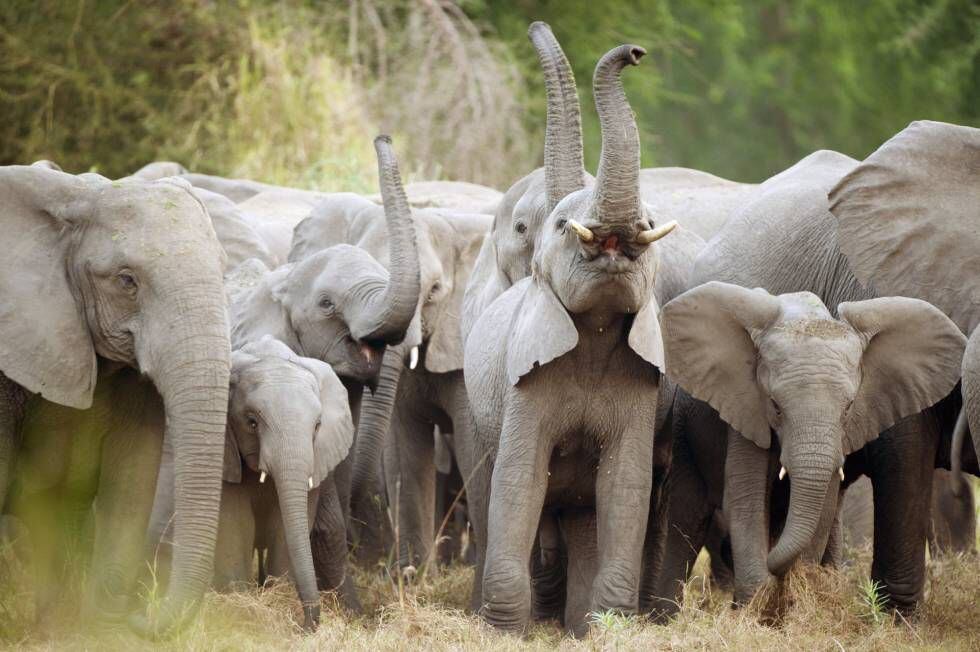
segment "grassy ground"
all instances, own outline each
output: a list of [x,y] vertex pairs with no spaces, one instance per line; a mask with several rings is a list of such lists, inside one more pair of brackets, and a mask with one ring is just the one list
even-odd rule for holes
[[[658,626],[608,614],[596,616],[588,639],[575,640],[563,634],[554,623],[537,624],[525,639],[499,634],[463,611],[472,575],[470,568],[458,567],[422,579],[417,586],[401,589],[380,574],[358,574],[366,615],[352,619],[326,596],[322,625],[314,635],[303,634],[296,625],[299,610],[292,587],[282,584],[241,594],[209,594],[197,622],[171,642],[153,645],[135,637],[124,626],[87,625],[78,621],[76,600],[66,599],[44,627],[4,632],[6,644],[18,649],[45,650],[130,650],[147,648],[193,650],[397,650],[414,649],[439,650],[630,650],[635,649],[708,650],[877,650],[881,649],[980,650],[980,609],[976,579],[980,574],[980,558],[963,556],[930,563],[927,598],[919,614],[910,621],[894,619],[879,608],[875,594],[866,581],[869,553],[862,550],[842,572],[816,568],[797,569],[787,580],[784,591],[785,609],[780,626],[760,625],[753,609],[734,611],[729,607],[729,595],[718,590],[704,577],[705,559],[699,560],[679,617],[668,626]],[[0,608],[5,625],[24,625],[30,611],[28,594],[6,594]],[[3,585],[17,579],[7,565]]]

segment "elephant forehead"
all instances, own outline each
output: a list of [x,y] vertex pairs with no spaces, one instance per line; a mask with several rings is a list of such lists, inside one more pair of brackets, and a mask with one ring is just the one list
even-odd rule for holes
[[313,373],[303,367],[292,363],[276,355],[270,355],[246,359],[240,366],[237,362],[233,371],[236,375],[238,388],[249,393],[275,392],[285,386],[290,388],[289,400],[292,401],[301,396],[303,392],[308,390],[314,396],[318,394],[318,383]]

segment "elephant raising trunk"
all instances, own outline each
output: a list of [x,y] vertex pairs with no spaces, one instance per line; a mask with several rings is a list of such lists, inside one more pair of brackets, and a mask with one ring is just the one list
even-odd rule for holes
[[584,160],[580,112],[575,80],[569,63],[548,25],[542,22],[533,22],[529,28],[528,35],[538,55],[545,80],[547,99],[547,109],[544,151],[544,162],[548,210],[552,210],[563,197],[584,187]]
[[366,342],[401,343],[415,314],[420,290],[420,273],[415,228],[400,176],[397,161],[392,150],[390,137],[383,135],[377,137],[374,142],[377,155],[381,192],[383,200],[388,231],[390,258],[390,280],[384,292],[374,296],[369,302],[373,309],[366,311],[366,317],[350,324],[351,334],[355,339]]
[[634,230],[641,215],[639,187],[640,153],[639,136],[635,118],[622,85],[621,72],[627,65],[637,65],[646,52],[643,48],[633,45],[622,45],[606,54],[598,63],[593,78],[593,88],[596,108],[599,117],[602,137],[601,153],[595,189],[594,218],[601,224]]
[[838,475],[843,455],[839,449],[835,449],[832,442],[839,442],[843,439],[840,433],[828,437],[826,431],[830,426],[807,425],[787,427],[784,439],[788,444],[782,455],[790,482],[790,499],[786,523],[776,544],[769,553],[767,564],[769,571],[778,577],[784,575],[801,554],[812,547],[813,538],[820,528],[826,505],[831,502],[836,507],[839,487]]

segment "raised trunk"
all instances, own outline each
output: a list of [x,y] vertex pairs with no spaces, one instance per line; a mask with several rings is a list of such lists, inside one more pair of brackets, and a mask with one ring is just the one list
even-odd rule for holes
[[168,593],[153,624],[137,619],[134,625],[152,634],[166,633],[193,612],[212,576],[220,497],[229,384],[230,352],[227,320],[219,285],[214,293],[190,294],[182,298],[181,310],[172,310],[153,321],[156,333],[146,335],[151,351],[147,370],[162,397],[165,407],[167,435],[174,445],[174,528],[173,569]]
[[308,505],[309,497],[308,475],[295,471],[284,471],[288,466],[294,464],[290,459],[282,463],[273,464],[272,473],[275,479],[292,577],[302,604],[305,629],[312,630],[318,625],[320,617],[320,605],[312,554]]
[[594,97],[602,134],[602,148],[595,188],[595,199],[594,217],[600,223],[634,228],[640,214],[639,174],[640,164],[640,147],[638,131],[633,113],[623,88],[620,73],[628,65],[637,65],[646,50],[636,45],[622,45],[608,52],[598,63],[593,78]]
[[362,549],[359,557],[363,561],[384,554],[382,516],[384,512],[383,506],[376,503],[376,493],[384,444],[388,431],[401,373],[403,369],[402,347],[394,347],[385,352],[377,388],[374,394],[365,396],[362,403],[355,447],[351,484],[351,512],[360,532],[359,543]]
[[363,317],[350,324],[351,335],[357,340],[390,344],[397,344],[403,340],[417,308],[420,291],[420,272],[415,227],[401,181],[397,161],[392,150],[390,137],[380,136],[374,140],[378,161],[381,192],[383,199],[387,226],[390,264],[388,285],[383,292],[370,297]]
[[552,210],[563,197],[584,187],[584,165],[580,111],[574,75],[566,57],[548,25],[542,22],[533,22],[529,29],[528,35],[538,55],[545,80],[547,99],[546,127],[544,149],[544,161],[548,210]]
[[785,462],[790,482],[790,498],[787,519],[779,539],[768,555],[767,563],[768,571],[777,576],[784,575],[798,558],[811,544],[821,519],[831,482],[838,483],[838,470],[841,465],[841,456],[829,442],[842,440],[838,433],[821,437],[807,437],[805,441],[793,441],[790,448],[785,452]]

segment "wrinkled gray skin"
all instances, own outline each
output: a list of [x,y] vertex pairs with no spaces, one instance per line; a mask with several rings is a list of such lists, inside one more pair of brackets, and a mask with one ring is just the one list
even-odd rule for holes
[[[210,577],[219,506],[221,441],[225,429],[229,366],[229,338],[221,276],[223,255],[204,208],[183,182],[107,181],[92,175],[78,177],[38,167],[0,167],[0,199],[4,224],[0,281],[0,492],[7,492],[13,441],[22,426],[27,463],[20,504],[38,501],[49,509],[27,510],[36,531],[61,524],[52,504],[82,514],[97,495],[95,543],[86,608],[114,619],[125,615],[141,559],[141,542],[150,510],[164,420],[176,454],[176,473],[182,490],[176,500],[174,580],[158,614],[150,621],[140,614],[132,624],[145,633],[169,632],[197,602]],[[76,481],[68,494],[57,495],[57,488],[70,474]],[[56,545],[47,537],[36,545],[41,558]],[[80,453],[86,448],[104,452],[93,458]],[[127,367],[137,370],[153,383],[144,383]]]
[[[404,342],[385,356],[374,393],[363,400],[353,459],[351,499],[353,537],[359,561],[370,565],[387,552],[389,543],[384,532],[386,486],[382,469],[385,442],[396,401],[423,413],[427,410],[429,465],[431,470],[432,424],[438,418],[449,433],[453,417],[445,411],[456,412],[457,399],[442,398],[445,377],[462,368],[459,316],[463,290],[489,222],[489,216],[454,212],[444,209],[421,209],[412,211],[420,277],[418,303],[412,306],[413,319]],[[324,247],[355,249],[375,258],[380,266],[397,265],[381,209],[365,198],[345,192],[325,199],[295,228],[290,258],[296,266],[322,255]],[[430,503],[434,501],[422,468],[403,479],[404,495]],[[397,418],[396,425],[416,431],[419,419]],[[407,369],[413,347],[418,347],[418,364],[414,370]],[[431,535],[433,517],[418,527]],[[406,545],[413,548],[426,536],[420,534],[420,539],[406,538]],[[412,384],[401,389],[401,380],[406,379]],[[424,485],[416,490],[414,482]]]
[[[761,287],[774,294],[810,291],[828,306],[875,297],[873,290],[863,287],[854,276],[837,243],[836,219],[830,213],[826,193],[858,165],[854,160],[835,152],[819,151],[762,184],[747,204],[734,214],[697,259],[692,277],[693,285],[717,279],[744,287]],[[928,412],[908,417],[888,430],[862,448],[855,442],[844,469],[849,481],[863,473],[871,476],[876,496],[876,534],[871,578],[883,584],[893,605],[902,610],[913,610],[922,595],[924,576],[924,552],[928,529],[928,502],[937,450],[948,460],[949,446],[942,443],[952,429],[936,419],[941,416],[938,406]],[[765,583],[768,571],[779,570],[791,555],[779,554],[771,568],[764,566],[745,568],[747,586]],[[745,437],[732,440],[738,445],[727,454],[762,460],[761,449],[746,448]],[[739,556],[737,541],[733,532],[733,554]],[[752,492],[738,492],[745,498]]]
[[194,188],[193,193],[206,207],[217,237],[226,255],[226,270],[230,272],[235,269],[243,262],[250,259],[257,259],[270,269],[278,267],[280,261],[271,251],[264,238],[250,224],[253,220],[243,213],[239,207],[224,196],[199,188]]
[[[976,513],[972,487],[966,481],[966,490],[958,495],[953,490],[951,472],[944,469],[936,469],[933,484],[929,545],[930,555],[934,557],[947,554],[965,553],[976,554]],[[844,531],[844,540],[848,546],[858,548],[870,544],[873,539],[874,509],[871,482],[863,476],[849,486],[844,496],[841,507],[841,520]]]
[[478,540],[486,533],[482,573],[482,614],[487,621],[506,630],[523,631],[531,614],[530,558],[542,508],[561,509],[570,576],[586,580],[569,586],[566,625],[582,633],[587,611],[636,612],[641,557],[652,478],[653,435],[656,405],[648,399],[658,391],[662,354],[653,289],[658,259],[657,248],[638,239],[653,227],[638,194],[639,144],[636,126],[618,75],[624,66],[637,64],[644,51],[636,46],[622,46],[608,53],[597,65],[594,86],[603,139],[600,167],[594,187],[576,189],[559,201],[542,226],[536,242],[531,275],[504,292],[483,313],[467,339],[464,373],[477,427],[475,439],[493,461],[489,507],[485,515],[470,509]]
[[[948,394],[958,382],[958,367],[966,340],[952,322],[936,308],[920,300],[892,297],[840,304],[835,319],[816,295],[807,292],[779,295],[711,281],[678,297],[663,308],[664,343],[668,373],[683,388],[674,413],[676,447],[670,481],[671,507],[667,563],[660,579],[661,596],[673,600],[700,548],[715,510],[723,506],[731,536],[736,602],[745,603],[773,576],[782,576],[799,557],[821,562],[833,531],[844,460],[901,419],[929,407]],[[692,402],[687,393],[711,406],[707,412]],[[785,484],[789,485],[788,506],[776,507],[785,497]],[[787,469],[785,479],[778,479],[780,467]],[[770,546],[770,531],[777,536]]]
[[735,210],[750,199],[758,185],[740,183],[721,178],[702,171],[678,167],[642,169],[640,173],[641,195],[650,208],[654,215],[676,220],[680,225],[706,241],[713,237],[724,225]]
[[962,394],[974,447],[973,461],[980,457],[980,334],[975,327],[980,320],[980,259],[976,255],[980,233],[980,129],[930,121],[916,121],[885,143],[839,182],[830,192],[830,210],[839,222],[841,249],[859,279],[889,293],[920,298],[929,301],[947,313],[970,338],[962,368]]
[[[503,195],[497,190],[477,184],[459,181],[423,181],[406,184],[405,191],[411,208],[442,208],[462,212],[486,214],[493,214]],[[372,195],[367,198],[376,203],[380,203],[380,195]]]

